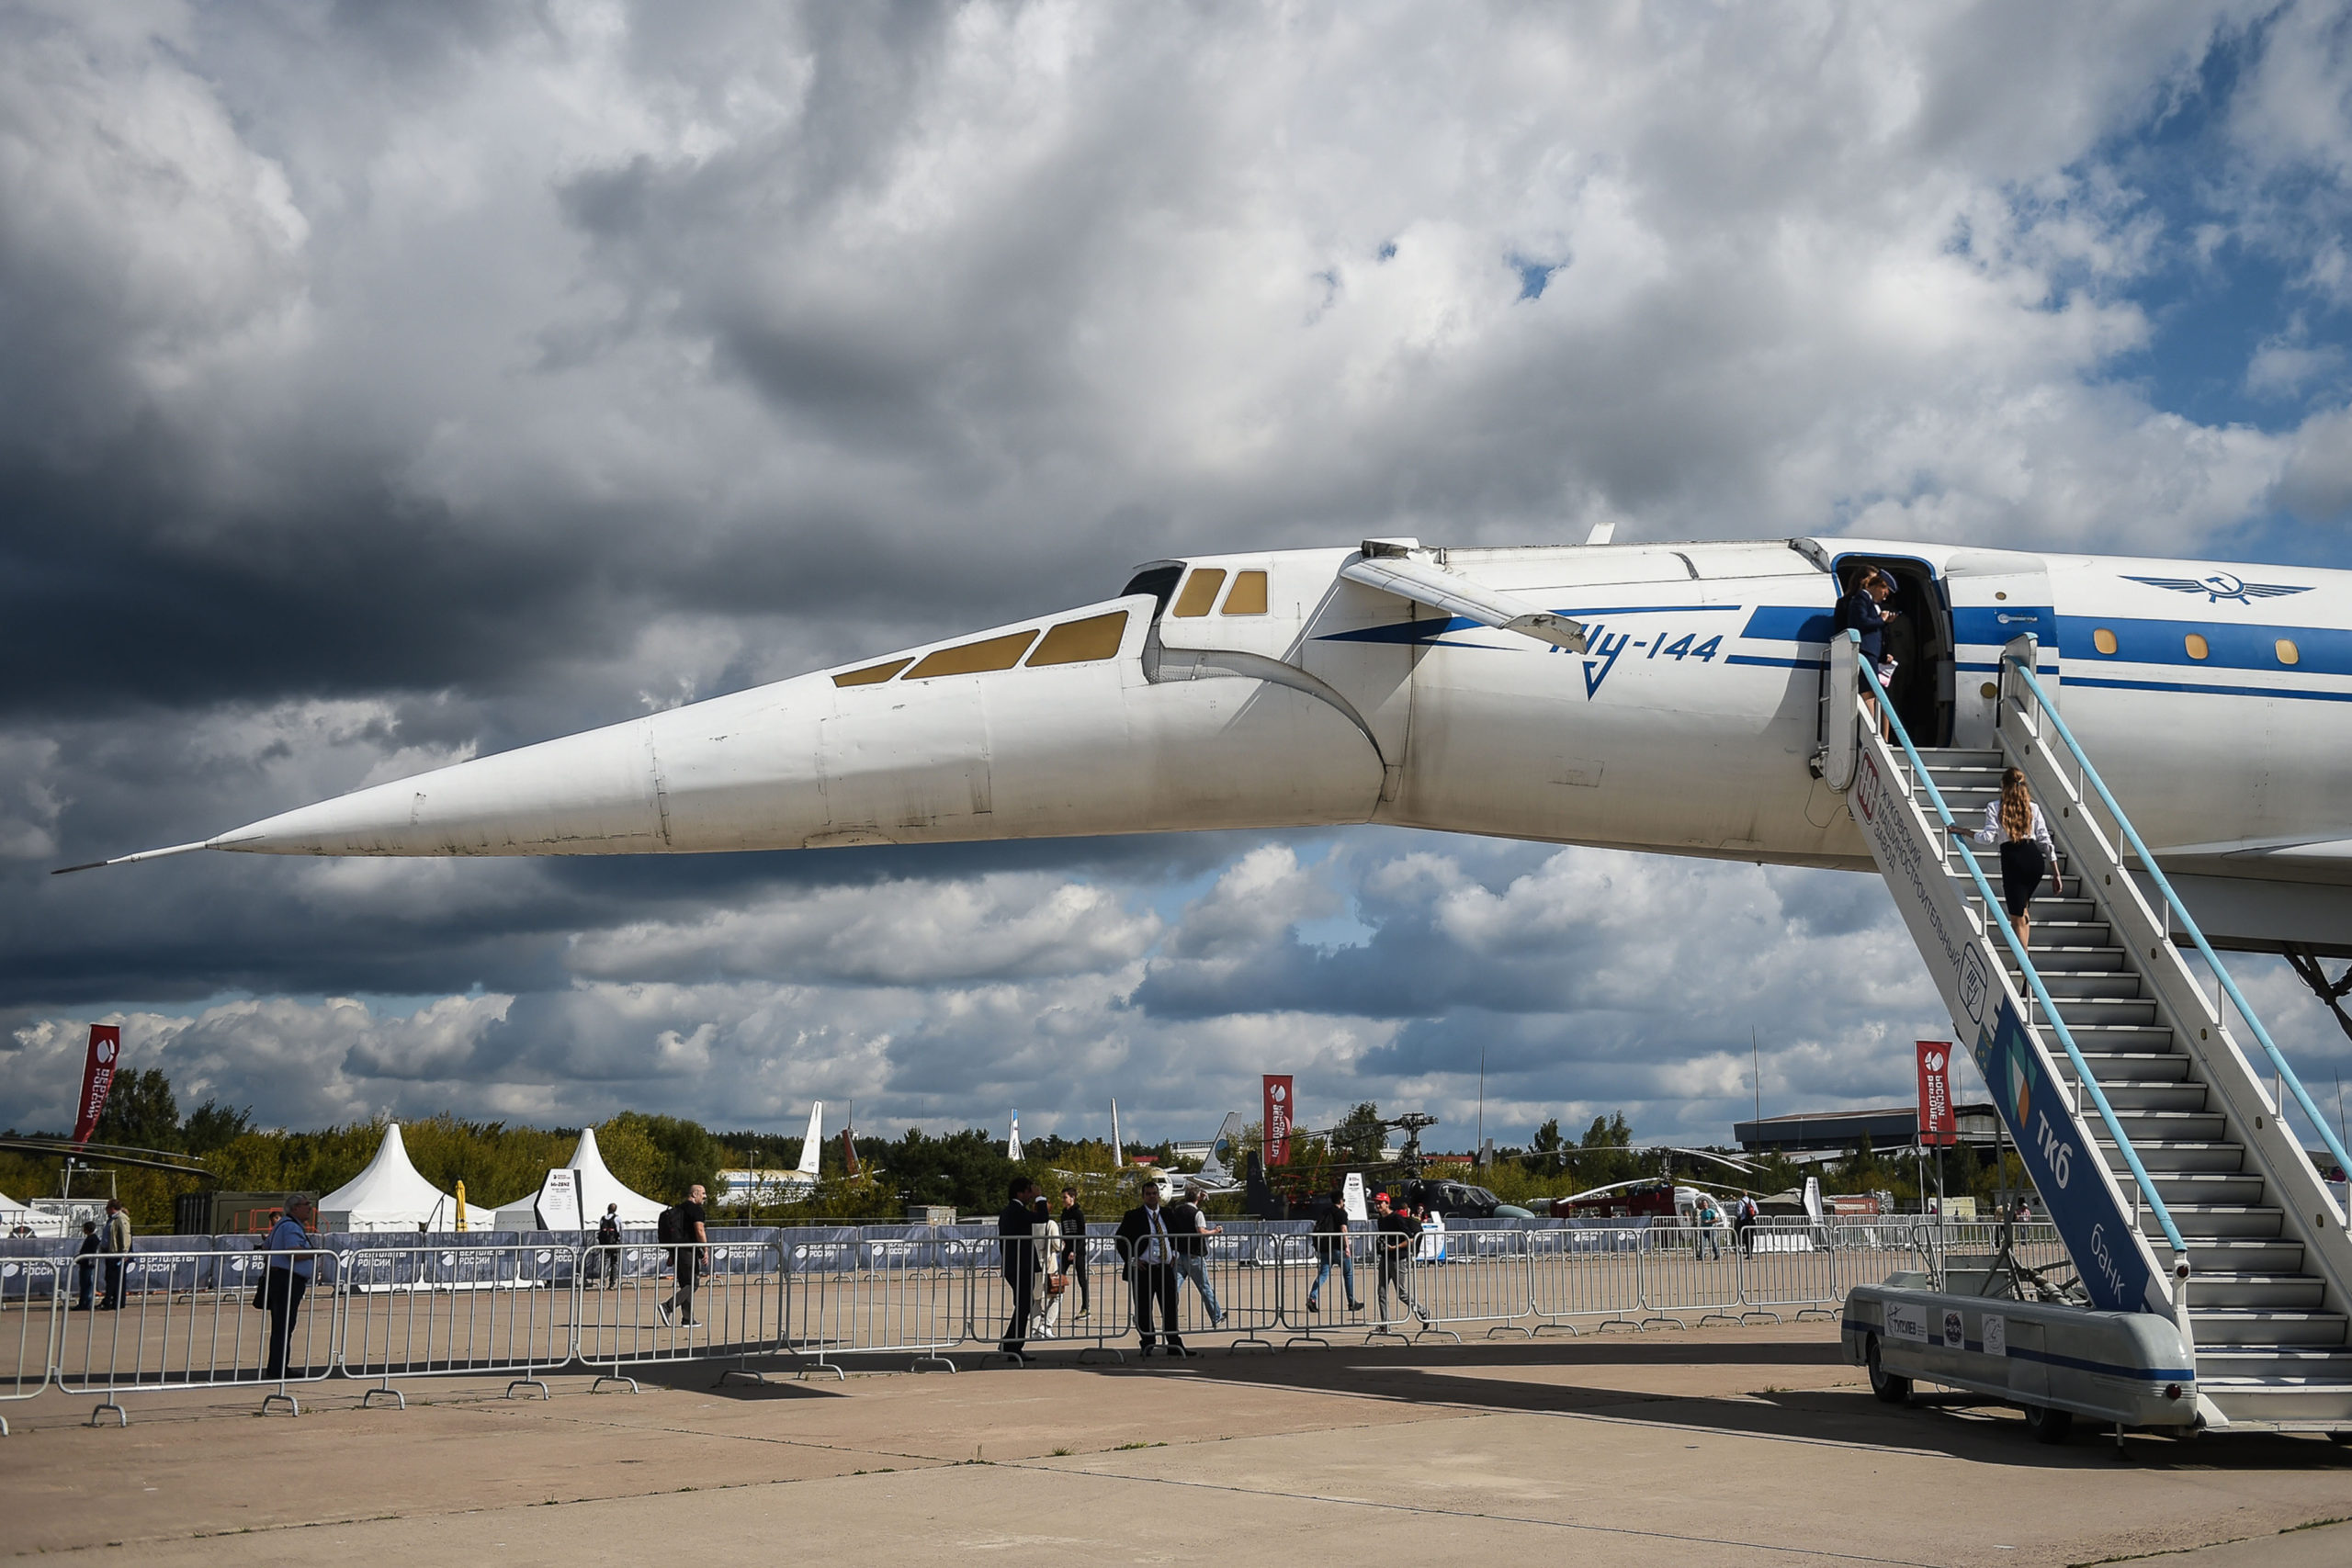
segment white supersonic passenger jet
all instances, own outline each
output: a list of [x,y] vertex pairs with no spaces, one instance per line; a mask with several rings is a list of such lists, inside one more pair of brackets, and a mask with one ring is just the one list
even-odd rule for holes
[[1889,570],[1917,639],[1894,700],[1918,747],[1991,747],[2000,650],[2023,633],[2038,639],[2041,676],[2211,939],[2221,945],[2352,955],[2352,573],[2309,569],[2020,553],[1911,543],[1803,538],[1750,542],[1433,550],[1409,539],[1149,563],[1115,597],[378,785],[130,861],[200,849],[289,854],[459,856],[742,851],[1373,822],[1685,855],[1868,870],[1873,860],[1844,803],[1808,763],[1823,750],[1822,679],[1835,602],[1864,561]]
[[[2029,553],[1886,541],[1799,540],[1430,550],[1410,539],[1148,563],[1117,596],[374,786],[134,860],[201,849],[290,854],[446,856],[716,852],[1368,823],[1881,874],[2075,1266],[2072,1283],[2034,1276],[2042,1303],[2008,1299],[2007,1340],[1966,1304],[1859,1287],[1847,1304],[1847,1348],[1891,1399],[1916,1375],[2102,1421],[2326,1430],[2352,1441],[2352,1243],[2339,1187],[2344,1145],[2212,953],[2216,946],[2282,952],[2331,1003],[2322,956],[2352,956],[2352,572]],[[2027,947],[1957,828],[1976,827],[2007,766],[2025,772],[2065,861],[2065,893],[2037,903]],[[1894,578],[1899,666],[1882,691],[1833,608],[1869,566]]]

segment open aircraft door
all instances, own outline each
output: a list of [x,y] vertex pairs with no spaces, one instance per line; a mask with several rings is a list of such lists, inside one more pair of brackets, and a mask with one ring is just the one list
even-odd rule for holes
[[1945,596],[1949,608],[1953,681],[1951,746],[1966,749],[1996,748],[1995,718],[2002,649],[2019,636],[2035,636],[2041,647],[2037,675],[2057,701],[2060,658],[2053,600],[2045,563],[2040,556],[2010,551],[1962,550],[1949,557],[1943,570]]

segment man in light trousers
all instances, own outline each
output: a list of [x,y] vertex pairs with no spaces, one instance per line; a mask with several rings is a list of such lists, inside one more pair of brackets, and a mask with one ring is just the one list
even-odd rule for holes
[[1226,1315],[1211,1282],[1207,1263],[1207,1236],[1222,1234],[1223,1227],[1206,1224],[1198,1203],[1205,1194],[1204,1188],[1188,1185],[1183,1201],[1171,1209],[1170,1216],[1180,1227],[1185,1223],[1175,1216],[1189,1213],[1191,1234],[1177,1234],[1174,1265],[1180,1278],[1190,1280],[1201,1296],[1213,1329],[1221,1326]]

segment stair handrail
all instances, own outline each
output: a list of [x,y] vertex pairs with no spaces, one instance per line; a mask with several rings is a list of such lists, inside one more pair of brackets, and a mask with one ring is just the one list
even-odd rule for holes
[[2016,671],[2111,817],[2169,909],[2220,982],[2284,1083],[2288,1086],[2340,1168],[2352,1170],[2352,1160],[2282,1054],[2161,870],[2156,860],[2106,785],[2030,668],[2014,655],[2004,654],[2004,660]]
[[1857,659],[1857,671],[1877,699],[1882,713],[1932,805],[1952,847],[1958,851],[1984,902],[1990,925],[1997,928],[2076,1073],[2079,1085],[2089,1097],[2122,1156],[2144,1201],[2156,1219],[2177,1261],[2176,1272],[2186,1267],[2188,1246],[2079,1048],[2006,914],[1968,843],[1950,839],[1950,829],[1959,827],[1867,659]]

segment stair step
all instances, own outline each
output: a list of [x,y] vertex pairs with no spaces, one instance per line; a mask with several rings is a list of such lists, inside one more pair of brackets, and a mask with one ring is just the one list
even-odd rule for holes
[[[2165,1171],[2199,1170],[2234,1172],[2244,1168],[2244,1146],[2230,1142],[2144,1138],[2133,1134],[2133,1149],[2152,1177]],[[2104,1136],[2105,1130],[2095,1116],[2092,1120],[2092,1140],[2113,1173],[2122,1174],[2130,1169],[2117,1147]]]
[[2211,1384],[2200,1375],[2198,1388],[2234,1425],[2258,1428],[2268,1422],[2303,1428],[2335,1431],[2352,1429],[2352,1382],[2292,1379],[2223,1380]]
[[2206,1107],[2208,1091],[2206,1086],[2194,1080],[2154,1080],[2109,1077],[2094,1064],[2094,1072],[2109,1102],[2120,1114],[2131,1111],[2199,1111]]
[[2046,977],[2053,973],[2109,973],[2130,970],[2126,953],[2119,946],[2044,942],[2042,922],[2036,921],[2035,941],[2029,946],[2038,968]]
[[[2138,976],[2128,970],[2074,970],[2056,968],[2038,959],[2035,966],[2047,992],[2064,1010],[2070,1003],[2080,1000],[2143,1002],[2142,983]],[[2150,1016],[2153,1020],[2154,1001],[2146,1001]],[[2070,1024],[2074,1016],[2067,1014]]]
[[2189,1297],[2193,1325],[2197,1314],[2209,1309],[2288,1309],[2316,1310],[2324,1305],[2324,1284],[2315,1277],[2299,1274],[2222,1274],[2200,1272],[2191,1275]]
[[[2131,1138],[2131,1147],[2176,1143],[2221,1143],[2230,1137],[2230,1120],[2216,1110],[2128,1110],[2114,1106],[2114,1117],[2124,1128],[2124,1138]],[[2093,1136],[2106,1128],[2093,1128]],[[2211,1166],[2193,1166],[2210,1171]]]
[[2310,1345],[2217,1345],[2208,1348],[2200,1339],[2196,1357],[2200,1384],[2210,1376],[2219,1379],[2260,1379],[2279,1378],[2352,1382],[2352,1349]]
[[2171,1142],[2215,1142],[2227,1135],[2227,1119],[2218,1111],[2134,1111],[2126,1112],[2118,1108],[2117,1118],[2125,1134],[2136,1148],[2143,1141]]
[[2290,1237],[2258,1238],[2223,1237],[2199,1242],[2192,1251],[2193,1279],[2207,1271],[2226,1275],[2298,1275],[2303,1268],[2303,1248],[2301,1241]]
[[2267,1181],[2258,1173],[2181,1172],[2161,1172],[2151,1169],[2150,1175],[2159,1194],[2170,1208],[2181,1203],[2261,1204],[2267,1193]]
[[2205,1087],[2202,1080],[2191,1077],[2192,1060],[2183,1052],[2095,1052],[2084,1047],[2084,1054],[2104,1089],[2126,1083],[2150,1084],[2164,1083],[2174,1084],[2195,1083],[2200,1089]]
[[[2174,1043],[2171,1029],[2159,1023],[2121,1023],[2079,1022],[2068,1018],[2065,1024],[2078,1049],[2088,1057],[2098,1047],[2109,1052],[2119,1050],[2145,1052],[2163,1051]],[[2035,1026],[2044,1024],[2039,1005],[2033,1007]],[[2054,1054],[2064,1055],[2053,1038],[2052,1043]]]
[[2100,995],[2067,996],[2044,984],[2060,1017],[2077,1036],[2086,1029],[2105,1030],[2119,1027],[2152,1027],[2157,1025],[2157,1007],[2154,998],[2137,996],[2120,997]]
[[2167,1197],[2165,1203],[2179,1233],[2193,1244],[2198,1238],[2241,1236],[2256,1239],[2276,1237],[2284,1235],[2284,1217],[2281,1210],[2267,1205],[2195,1202],[2174,1202]]
[[2200,1363],[2207,1345],[2238,1348],[2340,1347],[2345,1343],[2346,1319],[2343,1314],[2334,1312],[2232,1308],[2218,1308],[2208,1311],[2192,1311],[2191,1323],[2197,1337]]
[[2086,948],[2103,949],[2113,947],[2110,927],[2106,920],[2098,919],[2078,919],[2058,916],[2051,911],[2037,908],[2029,952],[2038,954],[2048,950]]

